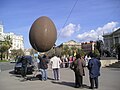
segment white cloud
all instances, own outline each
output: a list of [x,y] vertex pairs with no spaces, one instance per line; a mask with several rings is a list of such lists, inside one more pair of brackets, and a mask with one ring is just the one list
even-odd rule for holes
[[62,29],[61,30],[61,36],[64,37],[69,37],[75,33],[76,32],[80,30],[80,25],[76,25],[71,23],[69,24]]
[[116,26],[118,23],[119,22],[110,22],[112,23],[108,23],[102,27],[98,27],[96,31],[98,34],[102,35],[104,33],[112,32],[110,31],[113,30]]
[[96,30],[92,30],[88,32],[86,32],[82,34],[77,35],[77,39],[79,39],[79,41],[88,41],[93,40],[93,41],[98,39],[98,38],[102,40],[104,38],[102,37],[103,33],[107,33],[112,31],[112,29],[113,31],[115,27],[116,29],[116,27],[118,23],[119,22],[111,22],[106,24],[102,27],[98,27]]

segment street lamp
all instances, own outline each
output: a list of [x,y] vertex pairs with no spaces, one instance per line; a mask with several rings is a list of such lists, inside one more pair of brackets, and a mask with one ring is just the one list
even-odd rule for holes
[[54,50],[54,54],[56,54],[56,44],[54,44],[53,48]]

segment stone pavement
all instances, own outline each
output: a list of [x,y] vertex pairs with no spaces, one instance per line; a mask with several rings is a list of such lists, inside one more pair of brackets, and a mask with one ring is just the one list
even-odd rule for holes
[[[86,75],[84,78],[84,86],[85,84],[84,88],[80,89],[82,88],[74,88],[74,75],[73,71],[68,68],[61,68],[60,71],[60,76],[61,74],[60,78],[61,77],[59,81],[53,81],[52,78],[52,71],[50,68],[48,71],[48,75],[49,79],[46,81],[42,81],[37,78],[35,78],[31,77],[34,75],[27,75],[28,78],[32,78],[34,79],[32,81],[28,80],[26,81],[22,81],[22,79],[20,75],[16,75],[12,73],[12,70],[9,70],[0,72],[0,90],[74,90],[78,89],[82,90],[91,90],[89,89],[88,89],[89,83],[88,71],[89,70],[85,69]],[[101,68],[101,76],[99,78],[99,88],[96,90],[120,90],[120,68]],[[38,72],[37,74],[39,74]]]

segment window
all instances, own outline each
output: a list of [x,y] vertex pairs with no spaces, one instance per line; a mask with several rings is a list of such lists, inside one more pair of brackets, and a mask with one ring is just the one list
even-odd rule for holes
[[119,38],[117,37],[115,37],[115,44],[119,42]]

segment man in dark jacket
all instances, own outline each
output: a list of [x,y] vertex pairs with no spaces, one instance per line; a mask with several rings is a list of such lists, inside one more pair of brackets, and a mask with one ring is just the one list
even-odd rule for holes
[[38,56],[39,61],[40,59],[39,66],[42,76],[42,80],[45,80],[43,81],[47,80],[47,70],[48,66],[47,63],[48,65],[48,60],[46,56],[46,55],[41,56],[43,57]]
[[85,75],[84,71],[85,63],[83,59],[80,55],[81,54],[77,54],[76,57],[76,59],[72,62],[70,67],[75,73],[75,87],[77,88],[82,87],[83,83],[83,76]]
[[21,61],[22,65],[21,72],[22,77],[25,78],[26,77],[27,69],[28,60],[23,56],[22,55]]
[[91,83],[90,89],[93,89],[94,87],[94,82],[95,84],[95,88],[98,88],[98,76],[100,76],[100,70],[101,64],[100,60],[97,59],[94,53],[91,53],[90,56],[91,58],[88,63],[88,67],[90,79],[90,85]]

